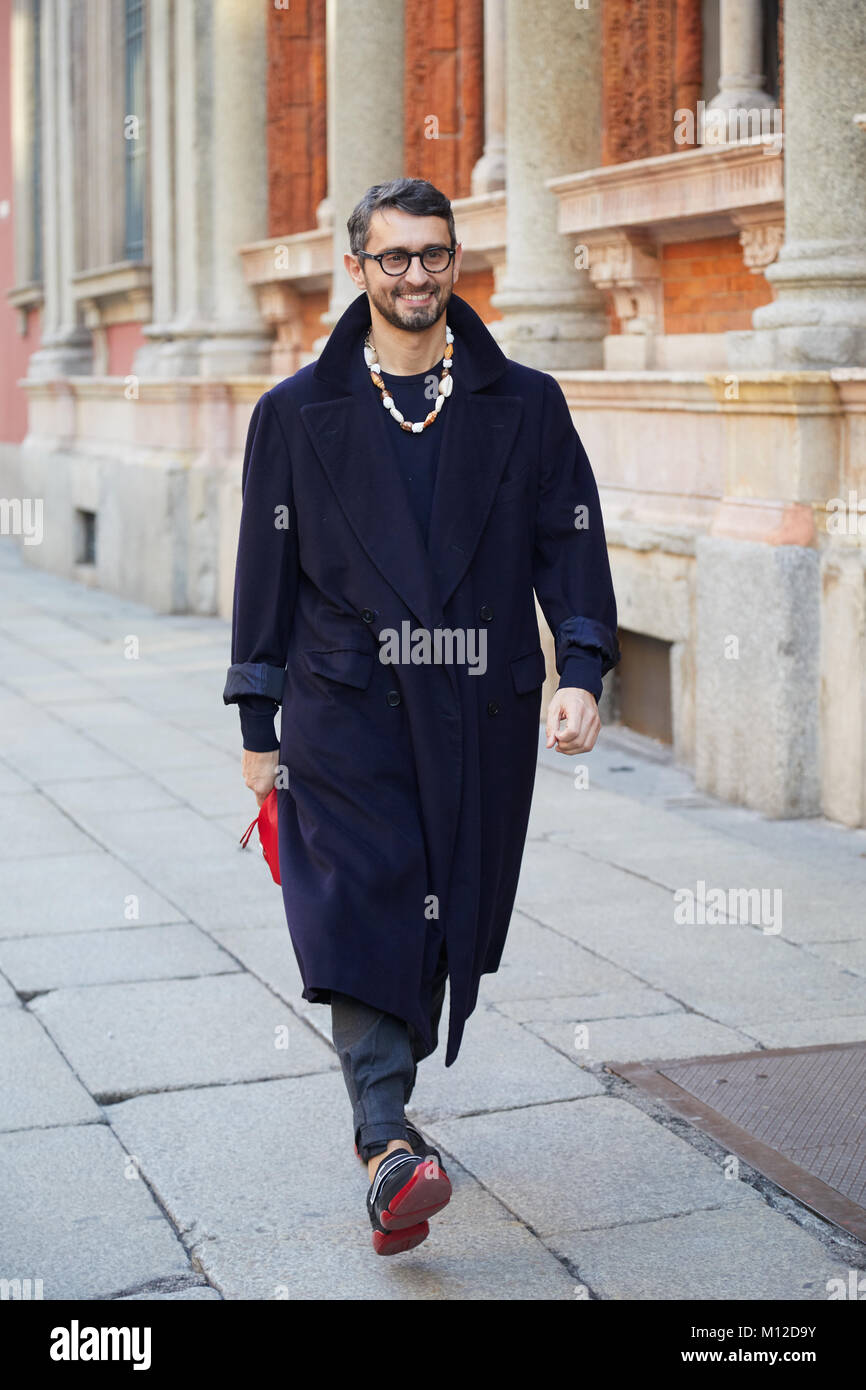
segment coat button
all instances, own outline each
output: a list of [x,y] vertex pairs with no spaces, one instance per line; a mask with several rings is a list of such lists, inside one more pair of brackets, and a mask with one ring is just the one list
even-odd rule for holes
[[491,716],[497,715],[500,711],[500,705],[495,701],[490,701],[487,705],[487,713]]
[[368,608],[364,608],[361,612],[360,616],[365,623],[369,623],[373,621],[375,615],[374,615],[373,611]]
[[391,690],[387,692],[386,700],[389,706],[398,706],[401,702],[401,698],[400,693],[396,690]]
[[493,619],[493,610],[488,604],[484,604],[479,611],[479,615],[483,621],[488,622]]

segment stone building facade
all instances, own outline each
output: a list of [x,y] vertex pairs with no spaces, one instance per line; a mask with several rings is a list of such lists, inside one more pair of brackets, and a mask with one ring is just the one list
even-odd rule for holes
[[866,9],[860,0],[478,0],[103,0],[0,0],[0,77],[12,119],[0,153],[0,259],[6,292],[0,316],[0,490],[14,531],[14,500],[43,499],[40,543],[21,545],[28,561],[172,611],[230,614],[243,445],[252,404],[265,388],[313,358],[355,291],[343,267],[346,217],[366,186],[403,174],[429,178],[451,196],[464,258],[459,288],[511,356],[554,374],[564,389],[600,486],[621,623],[622,663],[606,678],[605,715],[667,743],[703,789],[777,817],[822,814],[851,826],[866,825]]

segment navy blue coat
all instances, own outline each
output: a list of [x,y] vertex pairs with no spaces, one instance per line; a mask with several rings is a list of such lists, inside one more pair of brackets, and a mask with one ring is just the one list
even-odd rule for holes
[[[363,292],[339,319],[318,359],[264,393],[253,409],[244,458],[230,666],[223,696],[226,704],[246,694],[267,695],[282,703],[280,757],[289,785],[278,788],[279,856],[287,921],[308,1001],[328,1003],[332,988],[407,1020],[430,1048],[431,984],[443,940],[448,958],[451,1003],[445,1065],[456,1059],[466,1020],[475,1007],[481,974],[498,970],[514,901],[533,790],[544,665],[532,589],[554,634],[560,682],[602,694],[601,676],[619,660],[616,608],[596,483],[560,387],[550,375],[507,359],[470,305],[452,293],[445,319],[454,333],[454,389],[433,429],[443,430],[427,550],[389,449],[382,448],[371,407],[390,425],[363,361],[362,343],[370,318]],[[379,634],[418,628],[486,631],[486,672],[472,675],[468,664],[384,664],[379,658]]]

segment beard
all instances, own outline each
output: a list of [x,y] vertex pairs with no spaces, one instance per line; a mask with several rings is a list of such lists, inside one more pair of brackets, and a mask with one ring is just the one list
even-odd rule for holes
[[[428,305],[414,305],[399,298],[401,291],[399,287],[383,286],[373,290],[368,282],[367,291],[371,301],[384,319],[393,326],[411,332],[423,332],[434,325],[445,311],[452,292],[452,285],[431,284],[428,288],[433,297]],[[414,293],[427,291],[412,290]]]

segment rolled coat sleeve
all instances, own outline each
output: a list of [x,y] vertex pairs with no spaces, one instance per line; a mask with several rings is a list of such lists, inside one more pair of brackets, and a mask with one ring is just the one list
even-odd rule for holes
[[534,535],[533,584],[541,609],[554,636],[556,669],[560,676],[559,688],[572,687],[588,690],[598,699],[603,691],[602,677],[622,659],[617,637],[617,612],[598,491],[590,463],[574,425],[562,389],[552,376],[545,379],[539,486]]
[[289,451],[276,409],[267,391],[256,403],[248,427],[241,483],[242,503],[234,586],[230,666],[223,692],[223,702],[238,704],[244,748],[252,751],[266,751],[279,747],[273,719],[281,702],[287,649],[298,585],[298,550]]

